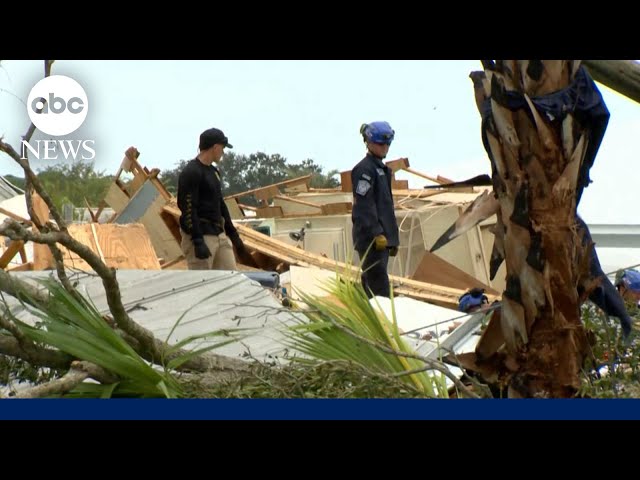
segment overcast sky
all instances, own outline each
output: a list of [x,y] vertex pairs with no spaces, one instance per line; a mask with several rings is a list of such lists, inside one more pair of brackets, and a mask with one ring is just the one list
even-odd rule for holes
[[[52,73],[71,76],[85,88],[90,106],[84,125],[66,139],[95,139],[96,169],[115,174],[127,148],[134,145],[141,153],[140,162],[149,168],[172,169],[180,159],[193,158],[197,152],[198,134],[212,126],[223,129],[238,154],[261,152],[283,155],[292,164],[310,158],[327,169],[348,170],[364,156],[364,146],[358,131],[361,123],[386,119],[397,133],[388,158],[408,157],[412,167],[431,175],[441,175],[458,180],[491,171],[480,137],[480,122],[468,73],[482,69],[479,60],[363,61],[58,61],[54,64]],[[591,174],[593,182],[584,192],[579,211],[588,223],[640,223],[636,214],[640,173],[635,161],[640,151],[640,105],[599,84],[612,117]],[[5,61],[0,64],[0,134],[17,149],[30,122],[24,105],[30,90],[43,75],[43,61]],[[4,154],[0,158],[0,174],[22,175],[21,169]],[[411,175],[403,175],[415,189],[429,183]],[[33,139],[49,138],[37,133]],[[42,160],[35,167],[46,165]]]

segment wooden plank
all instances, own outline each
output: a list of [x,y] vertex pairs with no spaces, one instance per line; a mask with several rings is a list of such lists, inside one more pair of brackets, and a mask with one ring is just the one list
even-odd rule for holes
[[238,206],[243,210],[253,211],[253,212],[257,211],[258,207],[251,206],[243,204],[238,203]]
[[270,200],[276,196],[280,195],[281,192],[277,186],[270,186],[260,190],[253,195],[259,200],[268,204]]
[[338,193],[342,191],[343,190],[339,187],[335,188],[310,188],[309,187],[308,192],[313,193]]
[[[125,225],[111,224],[93,224],[75,224],[69,225],[69,232],[74,239],[88,247],[99,256],[108,267],[120,269],[160,270],[160,264],[146,229],[143,224],[129,224]],[[65,266],[84,271],[92,271],[92,269],[79,255],[61,246]],[[49,265],[53,267],[53,262]]]
[[264,190],[267,190],[273,187],[281,187],[288,186],[305,183],[308,185],[311,179],[311,175],[305,175],[307,176],[298,177],[293,179],[287,180],[270,185],[231,195],[225,197],[225,199],[236,198],[241,198],[246,196],[253,195]]
[[28,261],[26,253],[25,246],[23,245],[19,251],[22,263],[27,263]]
[[244,212],[241,209],[238,203],[238,199],[229,199],[224,201],[229,211],[230,217],[233,219],[240,219],[245,218]]
[[160,213],[160,216],[176,241],[179,245],[181,242],[181,237],[179,221],[180,213],[178,209],[178,216],[176,217],[163,209]]
[[[236,224],[237,229],[246,245],[265,255],[271,256],[283,262],[292,265],[306,266],[311,265],[333,271],[348,271],[359,272],[359,268],[354,266],[332,260],[310,252],[305,251],[273,238],[262,234],[249,227],[240,224]],[[396,286],[395,290],[397,294],[401,293],[410,297],[428,301],[444,306],[456,308],[458,299],[466,290],[431,284],[401,277],[390,275],[390,281]],[[488,295],[490,303],[495,299],[492,295]]]
[[446,286],[463,290],[467,290],[473,288],[482,288],[488,293],[495,296],[500,295],[497,291],[433,253],[426,251],[416,270],[411,278],[418,281]]
[[90,214],[90,216],[92,220],[92,222],[96,222],[98,221],[96,215],[95,215],[89,202],[86,197],[84,197],[84,201]]
[[104,200],[116,213],[120,213],[126,206],[131,198],[115,183],[112,183],[108,190]]
[[54,264],[54,260],[50,250],[48,246],[44,244],[37,243],[33,243],[33,269],[38,271],[53,268]]
[[307,183],[300,183],[302,184],[298,184],[284,187],[284,192],[290,194],[299,193],[303,193],[308,192],[310,188],[309,187]]
[[347,170],[349,171],[344,171],[340,173],[341,177],[341,190],[344,192],[351,192],[353,191],[352,187],[351,176],[351,170]]
[[408,158],[401,158],[394,160],[386,161],[385,164],[388,168],[390,168],[393,173],[397,172],[399,170],[403,170],[409,167],[409,162]]
[[183,254],[175,259],[161,264],[161,269],[181,269],[183,268],[179,268],[182,264],[184,262],[185,269],[187,269],[187,264],[186,259]]
[[411,168],[405,168],[404,171],[415,175],[420,177],[431,181],[438,184],[442,184],[445,183],[442,179],[442,177],[433,177],[431,176],[415,170]]
[[39,223],[42,225],[49,221],[49,214],[50,216],[49,208],[44,200],[34,191],[32,198],[33,209]]
[[272,207],[261,207],[256,210],[256,217],[261,218],[276,218],[284,216],[283,212],[282,207],[278,206]]
[[7,268],[7,272],[29,271],[33,271],[33,264],[32,262],[28,262],[11,268]]
[[323,215],[333,215],[346,214],[352,211],[352,202],[337,202],[336,203],[332,203],[321,205]]
[[100,258],[103,262],[105,262],[105,258],[102,250],[100,244],[94,222],[89,225],[91,226],[92,240],[94,241],[95,249],[97,252]]
[[392,190],[407,190],[409,189],[408,184],[408,180],[399,180],[393,179],[392,182]]
[[22,217],[7,210],[0,207],[0,213],[21,223],[30,224],[31,224],[31,220]]
[[24,244],[23,240],[13,240],[9,245],[2,255],[0,257],[0,269],[5,269],[9,264],[16,254],[23,248]]
[[154,202],[143,216],[140,218],[139,223],[143,223],[147,230],[156,253],[157,257],[163,261],[170,261],[178,257],[183,253],[177,240],[172,231],[167,225],[165,221],[160,215],[165,202],[162,196],[158,196]]
[[272,198],[303,205],[317,209],[321,209],[321,206],[314,203],[294,198],[281,195],[277,195]]

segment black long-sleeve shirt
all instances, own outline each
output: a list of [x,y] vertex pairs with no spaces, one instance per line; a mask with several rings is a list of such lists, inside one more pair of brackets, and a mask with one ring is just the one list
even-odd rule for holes
[[218,235],[224,231],[233,240],[238,234],[233,224],[227,207],[224,201],[219,170],[214,165],[206,166],[196,158],[189,162],[181,172],[178,181],[178,206],[181,211],[180,226],[185,232],[191,235],[194,240],[203,238],[203,235]]
[[388,247],[395,247],[399,245],[399,232],[394,207],[391,183],[392,172],[381,160],[370,153],[352,169],[351,176],[353,191],[353,202],[352,217],[353,227],[352,232],[355,249],[359,252],[365,251],[377,235],[385,235]]

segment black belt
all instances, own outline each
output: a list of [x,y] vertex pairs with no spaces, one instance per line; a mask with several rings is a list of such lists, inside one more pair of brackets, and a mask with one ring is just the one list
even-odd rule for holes
[[[213,221],[206,219],[200,219],[201,224],[210,225],[211,227],[215,227],[214,235],[218,235],[224,232],[224,225],[222,221],[216,222],[218,221]],[[206,228],[207,227],[203,228],[203,233],[207,234],[204,230],[209,230]]]

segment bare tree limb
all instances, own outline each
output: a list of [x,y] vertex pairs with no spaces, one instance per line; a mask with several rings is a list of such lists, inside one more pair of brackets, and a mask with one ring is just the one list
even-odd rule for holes
[[[138,341],[144,353],[144,357],[155,363],[159,364],[163,358],[167,361],[187,353],[183,350],[171,353],[167,352],[169,346],[154,337],[152,332],[139,325],[129,317],[122,302],[115,270],[106,266],[90,248],[74,239],[67,232],[53,231],[46,233],[34,233],[29,231],[16,221],[7,218],[0,228],[0,235],[4,235],[14,240],[24,240],[39,243],[49,244],[58,242],[83,258],[98,274],[102,280],[109,308],[118,327],[123,331]],[[182,369],[192,369],[198,371],[205,371],[211,369],[227,369],[245,371],[251,368],[244,361],[214,354],[210,354],[192,358],[183,365]]]
[[72,367],[63,377],[34,387],[17,394],[14,398],[40,398],[68,392],[77,386],[90,376],[88,372],[81,370]]
[[[40,181],[31,168],[27,159],[23,159],[15,150],[12,146],[0,138],[0,150],[8,155],[23,168],[27,182],[25,189],[25,194],[27,198],[28,209],[30,201],[29,186],[29,182],[46,203],[49,208],[51,214],[59,228],[66,231],[67,227],[63,219],[57,210],[50,196],[44,189]],[[37,219],[33,211],[33,205],[30,206],[29,213],[34,223]]]
[[35,366],[47,367],[57,369],[67,369],[73,361],[73,357],[61,351],[39,347],[35,345],[21,345],[15,337],[7,335],[0,335],[0,354],[22,359],[23,360]]
[[[55,60],[44,60],[44,78],[49,77],[51,73],[51,68]],[[27,133],[23,136],[23,140],[29,142],[36,129],[35,124],[31,123],[30,127],[28,128]],[[41,108],[39,111],[43,110]]]

